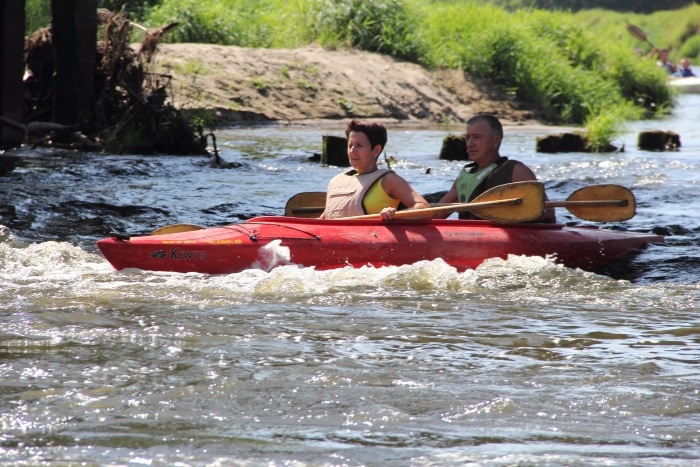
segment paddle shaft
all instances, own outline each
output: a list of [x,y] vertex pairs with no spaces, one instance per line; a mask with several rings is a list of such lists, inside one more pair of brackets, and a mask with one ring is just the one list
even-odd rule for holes
[[[398,211],[393,215],[392,219],[401,219],[421,217],[428,214],[432,215],[463,211],[480,211],[478,210],[506,206],[512,206],[522,204],[522,198],[510,198],[500,200],[469,203],[459,203],[436,207]],[[381,214],[369,214],[367,215],[345,217],[341,219],[382,219]]]
[[[556,207],[566,207],[589,206],[626,206],[629,204],[628,200],[622,199],[613,199],[609,200],[601,200],[579,201],[545,201],[545,208]],[[454,206],[460,203],[435,203],[430,205],[433,207]],[[303,208],[298,208],[308,210],[305,212],[311,212],[320,208],[307,207]]]
[[557,201],[545,202],[545,207],[566,207],[589,206],[593,207],[596,206],[628,206],[629,204],[628,200],[624,199],[619,199],[615,200],[601,200],[579,201]]
[[[625,199],[618,199],[614,200],[609,200],[572,201],[545,201],[545,208],[556,207],[566,207],[589,206],[593,207],[598,206],[628,206],[629,202]],[[303,206],[292,208],[292,214],[313,213],[322,213],[325,207]],[[433,203],[430,208],[451,207],[457,206],[461,203]]]
[[[635,213],[635,204],[634,196],[629,189],[619,185],[606,184],[589,186],[578,189],[564,201],[545,201],[544,208],[551,208],[562,207],[568,209],[570,213],[579,218],[590,221],[601,222],[616,222],[630,219]],[[287,204],[286,211],[286,216],[317,217],[322,213],[325,205],[326,197],[325,192],[307,192],[294,195]],[[431,207],[453,206],[460,203],[433,203]],[[510,196],[502,196],[505,198],[521,196],[517,193]],[[475,202],[480,201],[478,197]]]

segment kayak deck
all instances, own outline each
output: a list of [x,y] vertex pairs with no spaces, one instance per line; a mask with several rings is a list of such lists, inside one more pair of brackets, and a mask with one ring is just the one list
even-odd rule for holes
[[248,269],[270,270],[277,266],[288,264],[325,269],[352,267],[401,265],[440,258],[460,271],[475,268],[486,259],[511,255],[540,256],[550,255],[567,267],[595,270],[644,245],[663,241],[663,236],[602,229],[595,227],[566,227],[561,224],[507,224],[469,220],[406,220],[385,222],[381,220],[330,220],[271,216],[251,219],[243,223],[173,234],[136,237],[126,239],[108,238],[97,241],[99,249],[115,269],[137,268],[142,270],[220,274],[236,273]]

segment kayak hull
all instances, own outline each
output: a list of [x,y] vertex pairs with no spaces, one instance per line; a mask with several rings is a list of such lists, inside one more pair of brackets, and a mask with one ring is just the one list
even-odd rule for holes
[[112,237],[99,240],[97,245],[104,256],[116,270],[133,268],[142,270],[186,273],[229,274],[251,269],[270,270],[277,266],[290,264],[322,270],[346,267],[401,265],[440,258],[460,271],[477,268],[486,259],[511,255],[540,256],[552,255],[558,262],[568,267],[595,270],[630,252],[643,248],[646,244],[664,241],[661,236],[601,229],[594,227],[566,227],[560,224],[500,224],[487,221],[461,220],[413,220],[384,222],[380,220],[328,220],[280,217],[258,217],[243,223],[186,232],[121,239]]
[[696,94],[700,93],[700,77],[685,77],[683,78],[675,78],[670,80],[669,84],[680,91],[681,93]]

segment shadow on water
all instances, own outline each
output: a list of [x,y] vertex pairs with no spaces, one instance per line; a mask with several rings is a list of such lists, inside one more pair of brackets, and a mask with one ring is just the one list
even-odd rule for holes
[[671,278],[667,276],[659,276],[657,266],[647,262],[638,261],[641,253],[638,251],[627,254],[602,268],[595,271],[595,273],[608,276],[614,279],[634,282],[665,281]]
[[699,229],[688,229],[679,225],[671,225],[667,227],[656,227],[651,229],[651,233],[664,236],[663,243],[647,245],[644,249],[629,253],[595,272],[616,279],[640,283],[666,282],[673,283],[692,283],[698,280],[697,274],[700,269],[700,257],[692,253],[700,250]]

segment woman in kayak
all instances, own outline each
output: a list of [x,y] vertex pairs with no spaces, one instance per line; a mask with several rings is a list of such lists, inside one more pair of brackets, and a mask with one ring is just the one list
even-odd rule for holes
[[430,208],[430,204],[401,177],[391,170],[378,168],[378,158],[382,152],[387,141],[387,130],[381,123],[366,121],[352,120],[347,126],[345,131],[348,142],[347,151],[350,164],[354,169],[335,176],[328,184],[325,209],[319,218],[332,219],[369,214],[380,214],[385,221],[393,217],[400,203],[410,209]]
[[[481,114],[470,118],[467,122],[466,142],[468,155],[471,162],[462,169],[451,188],[438,203],[465,203],[470,202],[489,189],[504,184],[523,181],[536,181],[537,179],[531,169],[521,162],[500,155],[499,151],[503,136],[503,128],[497,117],[487,114]],[[556,222],[554,208],[548,208],[543,215],[537,222]],[[479,217],[469,212],[460,212],[459,217],[463,219],[479,219]],[[451,213],[435,216],[441,218],[448,217]]]

